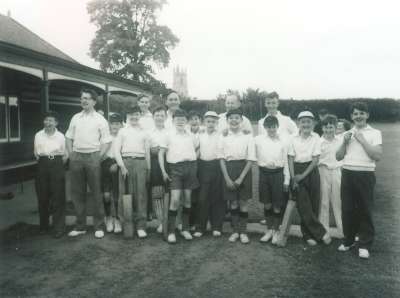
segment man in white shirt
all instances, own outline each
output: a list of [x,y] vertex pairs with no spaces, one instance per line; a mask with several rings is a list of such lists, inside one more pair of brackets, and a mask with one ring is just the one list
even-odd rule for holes
[[279,106],[279,95],[275,92],[271,92],[273,93],[269,93],[265,100],[265,106],[268,112],[265,117],[264,117],[258,121],[258,134],[266,134],[264,127],[264,121],[266,117],[270,116],[274,116],[278,119],[279,127],[277,132],[279,136],[287,141],[291,138],[290,137],[295,135],[299,132],[296,123],[289,117],[284,115],[278,110]]
[[375,231],[372,216],[372,210],[374,187],[376,182],[375,173],[376,162],[380,160],[382,156],[382,136],[380,131],[371,127],[367,123],[369,116],[369,110],[367,104],[360,102],[352,104],[351,111],[351,117],[354,123],[354,127],[344,134],[343,141],[336,154],[336,158],[343,161],[343,166],[341,183],[342,215],[344,239],[343,244],[339,246],[338,250],[344,252],[349,250],[355,245],[355,237],[358,233],[359,239],[359,257],[365,259],[369,258],[369,250],[373,242]]
[[38,161],[38,169],[35,182],[35,186],[38,200],[38,208],[40,220],[40,234],[48,233],[49,228],[50,205],[51,206],[53,218],[54,237],[59,238],[63,236],[65,225],[65,173],[64,164],[67,158],[65,147],[65,136],[57,130],[58,116],[55,112],[47,112],[44,118],[44,129],[40,130],[35,136],[34,141],[34,154]]
[[138,98],[138,105],[141,111],[141,115],[139,120],[139,124],[142,128],[148,132],[152,131],[155,127],[153,116],[149,109],[150,105],[150,101],[151,101],[149,97],[143,94],[140,94]]
[[[219,133],[225,133],[225,135],[228,131],[229,127],[227,119],[227,112],[241,108],[241,103],[239,98],[238,95],[234,94],[230,94],[226,96],[225,102],[226,112],[219,114],[218,129]],[[252,126],[250,121],[246,116],[242,115],[242,121],[240,127],[241,130],[246,133],[252,133],[253,131]]]
[[71,184],[71,193],[77,217],[76,226],[68,235],[72,237],[78,236],[86,233],[86,193],[88,184],[92,193],[91,199],[93,200],[93,214],[95,234],[95,238],[104,238],[104,233],[103,229],[104,223],[104,208],[100,185],[101,181],[101,161],[110,147],[112,139],[110,135],[109,126],[107,122],[103,116],[96,112],[94,108],[97,100],[97,95],[95,91],[88,89],[82,89],[81,94],[81,105],[83,110],[72,117],[66,136],[66,143],[70,158]]

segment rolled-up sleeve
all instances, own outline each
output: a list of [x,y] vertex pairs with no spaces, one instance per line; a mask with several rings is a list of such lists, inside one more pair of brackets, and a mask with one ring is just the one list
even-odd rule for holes
[[100,143],[102,144],[106,144],[112,142],[112,138],[110,132],[109,126],[106,120],[103,117],[100,122],[99,133],[100,131]]
[[76,116],[73,116],[71,120],[67,131],[65,135],[66,138],[70,139],[74,139],[75,135],[76,125]]

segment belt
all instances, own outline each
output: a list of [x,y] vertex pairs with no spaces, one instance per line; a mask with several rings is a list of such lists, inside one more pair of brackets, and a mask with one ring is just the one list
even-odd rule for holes
[[146,158],[144,157],[138,157],[126,156],[122,156],[123,159],[130,159],[143,160]]
[[39,160],[51,160],[60,159],[63,157],[60,155],[41,155],[40,157],[39,155]]

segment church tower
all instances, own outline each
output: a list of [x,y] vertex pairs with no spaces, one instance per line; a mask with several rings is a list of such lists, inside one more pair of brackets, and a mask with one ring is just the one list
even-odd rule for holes
[[183,69],[178,66],[175,66],[173,70],[173,90],[177,91],[180,96],[185,97],[189,97],[188,93],[187,80],[187,73],[186,69]]

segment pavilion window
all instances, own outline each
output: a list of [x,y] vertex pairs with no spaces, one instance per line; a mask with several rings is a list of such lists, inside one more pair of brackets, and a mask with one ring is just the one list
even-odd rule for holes
[[7,112],[6,97],[1,95],[0,96],[0,142],[7,142],[8,140],[8,121]]
[[14,96],[8,96],[0,95],[0,142],[19,142],[21,139],[20,114],[20,103],[18,97]]

